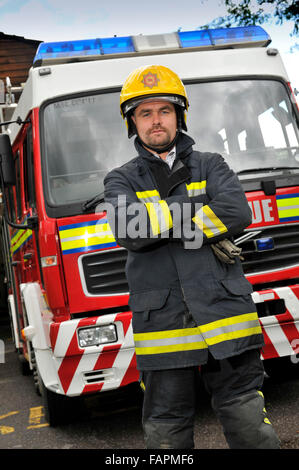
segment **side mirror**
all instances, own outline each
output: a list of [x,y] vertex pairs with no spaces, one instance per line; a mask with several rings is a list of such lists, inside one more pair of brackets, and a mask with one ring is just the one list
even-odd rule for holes
[[16,184],[15,168],[13,156],[12,149],[9,137],[7,134],[0,134],[0,160],[1,170],[4,186],[11,186]]

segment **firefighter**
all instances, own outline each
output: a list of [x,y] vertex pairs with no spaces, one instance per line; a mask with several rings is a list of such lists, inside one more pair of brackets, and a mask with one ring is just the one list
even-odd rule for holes
[[137,156],[122,166],[109,172],[105,179],[105,199],[108,209],[108,218],[118,244],[128,249],[126,271],[130,292],[130,300],[137,365],[144,390],[143,421],[146,448],[194,448],[193,432],[195,403],[197,398],[196,379],[199,367],[203,381],[212,398],[212,406],[221,423],[230,448],[279,449],[279,441],[267,417],[261,390],[264,374],[260,353],[263,337],[255,307],[251,297],[252,287],[244,276],[240,259],[240,251],[233,243],[233,236],[239,233],[251,223],[251,213],[244,193],[236,176],[219,154],[194,151],[192,138],[186,134],[186,114],[189,105],[185,87],[176,73],[164,66],[154,65],[137,68],[129,75],[122,88],[120,98],[121,114],[126,121],[129,138],[136,134],[135,143]]

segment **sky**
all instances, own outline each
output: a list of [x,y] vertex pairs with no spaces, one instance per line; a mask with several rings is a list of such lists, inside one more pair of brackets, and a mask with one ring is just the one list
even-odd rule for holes
[[[100,37],[124,36],[129,35],[167,33],[180,30],[185,31],[194,30],[218,17],[227,13],[222,0],[0,0],[0,32],[11,35],[21,36],[30,39],[50,42],[63,40],[89,39]],[[295,44],[296,38],[290,36],[292,29],[292,22],[277,26],[273,20],[272,24],[267,24],[263,26],[270,35],[272,39],[271,47],[276,47],[280,51],[293,87],[299,89],[299,49],[290,52],[291,47]]]

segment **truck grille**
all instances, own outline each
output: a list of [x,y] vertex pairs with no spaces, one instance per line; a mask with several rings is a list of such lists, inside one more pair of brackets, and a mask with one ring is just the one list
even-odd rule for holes
[[[252,237],[238,244],[242,249],[242,255],[245,259],[242,263],[245,274],[254,274],[266,271],[273,271],[286,268],[295,265],[299,265],[299,224],[295,225],[284,225],[272,227],[266,227],[259,230],[249,231],[242,233],[239,237],[235,237],[236,242],[240,238],[248,235],[254,233]],[[125,274],[125,267],[127,256],[127,251],[123,247],[110,250],[105,250],[95,253],[84,255],[79,259],[81,279],[84,291],[86,295],[114,295],[127,294],[129,290]],[[265,237],[273,239],[274,245],[272,249],[263,251],[257,249],[256,241]]]
[[[244,274],[254,274],[263,271],[273,271],[296,265],[299,265],[299,225],[281,225],[281,226],[262,228],[261,230],[257,230],[255,235],[251,238],[241,243],[237,243],[242,249],[242,255],[244,258],[243,264]],[[274,244],[272,249],[261,251],[257,250],[256,240],[258,240],[267,237],[272,238]],[[249,232],[245,232],[245,236],[255,232],[249,230]],[[234,239],[237,241],[238,237]]]
[[85,294],[98,296],[99,295],[114,295],[125,294],[129,291],[125,273],[125,267],[127,256],[127,252],[123,247],[110,250],[104,250],[99,252],[81,256],[79,259],[79,265],[81,280]]

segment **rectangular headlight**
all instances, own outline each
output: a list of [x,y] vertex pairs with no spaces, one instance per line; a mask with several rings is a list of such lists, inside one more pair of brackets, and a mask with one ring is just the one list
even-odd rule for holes
[[79,346],[83,348],[90,346],[95,346],[108,343],[112,343],[117,341],[117,337],[116,326],[112,324],[108,325],[94,327],[82,328],[78,330],[78,334]]

